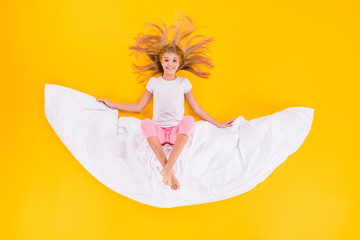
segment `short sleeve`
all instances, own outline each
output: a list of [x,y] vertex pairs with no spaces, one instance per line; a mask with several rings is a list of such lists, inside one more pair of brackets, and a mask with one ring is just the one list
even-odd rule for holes
[[153,93],[154,89],[154,79],[155,78],[151,77],[146,86],[146,88],[149,92]]
[[185,91],[184,92],[185,94],[191,90],[192,89],[192,85],[188,79],[186,77],[184,83],[185,86],[184,87]]

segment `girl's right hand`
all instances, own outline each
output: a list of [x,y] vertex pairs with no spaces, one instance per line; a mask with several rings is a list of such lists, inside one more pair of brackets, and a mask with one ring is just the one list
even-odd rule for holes
[[102,102],[106,105],[111,108],[115,108],[115,104],[106,99],[101,99],[103,98],[99,99],[96,99],[97,101]]

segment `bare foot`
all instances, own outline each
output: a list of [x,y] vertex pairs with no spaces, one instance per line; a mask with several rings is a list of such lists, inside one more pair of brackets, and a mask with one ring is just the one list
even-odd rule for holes
[[171,180],[172,178],[172,171],[169,171],[169,172],[164,169],[166,168],[163,168],[160,172],[160,173],[163,177],[163,181],[166,186],[171,186],[172,184]]
[[175,176],[175,171],[172,171],[172,177],[171,179],[172,183],[171,188],[172,190],[176,190],[180,189],[180,185],[179,182]]
[[[175,172],[172,168],[171,173],[171,184],[170,182],[171,188],[172,190],[176,190],[180,189],[180,185],[178,180],[175,176]],[[166,169],[165,171],[164,169],[160,171],[160,174],[163,176],[167,175],[166,174]],[[165,183],[166,186],[166,183],[164,182]],[[164,181],[164,178],[163,180]]]

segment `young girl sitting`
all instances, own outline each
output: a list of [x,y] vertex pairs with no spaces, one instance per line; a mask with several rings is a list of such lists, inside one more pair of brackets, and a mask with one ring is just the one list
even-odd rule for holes
[[[153,108],[153,119],[147,118],[141,121],[141,128],[150,146],[163,167],[160,173],[163,177],[164,185],[171,186],[172,191],[180,188],[179,182],[175,176],[175,172],[173,167],[192,131],[195,121],[193,117],[189,115],[184,116],[184,96],[194,113],[195,113],[204,120],[209,122],[220,128],[232,127],[231,123],[237,118],[220,123],[215,120],[210,116],[200,107],[191,91],[192,86],[190,82],[187,78],[177,76],[176,73],[181,70],[185,70],[191,72],[197,76],[203,78],[208,78],[209,74],[200,70],[199,66],[204,65],[210,68],[214,67],[210,59],[203,55],[204,51],[208,49],[206,45],[214,40],[211,38],[202,40],[195,44],[191,45],[192,41],[198,37],[205,37],[201,35],[197,35],[193,37],[185,43],[184,42],[194,31],[192,20],[185,14],[180,25],[176,22],[168,28],[164,24],[164,29],[155,24],[149,23],[158,31],[153,34],[141,34],[136,39],[136,45],[128,47],[136,53],[144,54],[150,59],[150,63],[144,66],[138,66],[134,64],[141,76],[147,72],[151,72],[142,82],[150,77],[143,95],[138,103],[130,104],[125,104],[113,103],[106,99],[96,99],[112,108],[127,111],[141,112],[148,104],[154,95]],[[173,145],[168,161],[162,147],[165,144]],[[172,41],[168,42],[168,33],[172,28],[173,36]],[[152,77],[158,74],[161,75],[157,77]]]

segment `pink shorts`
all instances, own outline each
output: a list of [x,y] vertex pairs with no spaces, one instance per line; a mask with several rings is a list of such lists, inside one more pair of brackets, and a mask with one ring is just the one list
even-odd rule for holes
[[152,137],[157,135],[160,141],[161,145],[168,143],[172,145],[174,145],[176,139],[179,133],[180,134],[185,134],[189,136],[192,130],[195,123],[195,121],[193,117],[189,115],[185,115],[179,124],[175,126],[166,128],[160,127],[154,123],[151,119],[147,118],[141,121],[141,127],[144,134],[146,138]]

